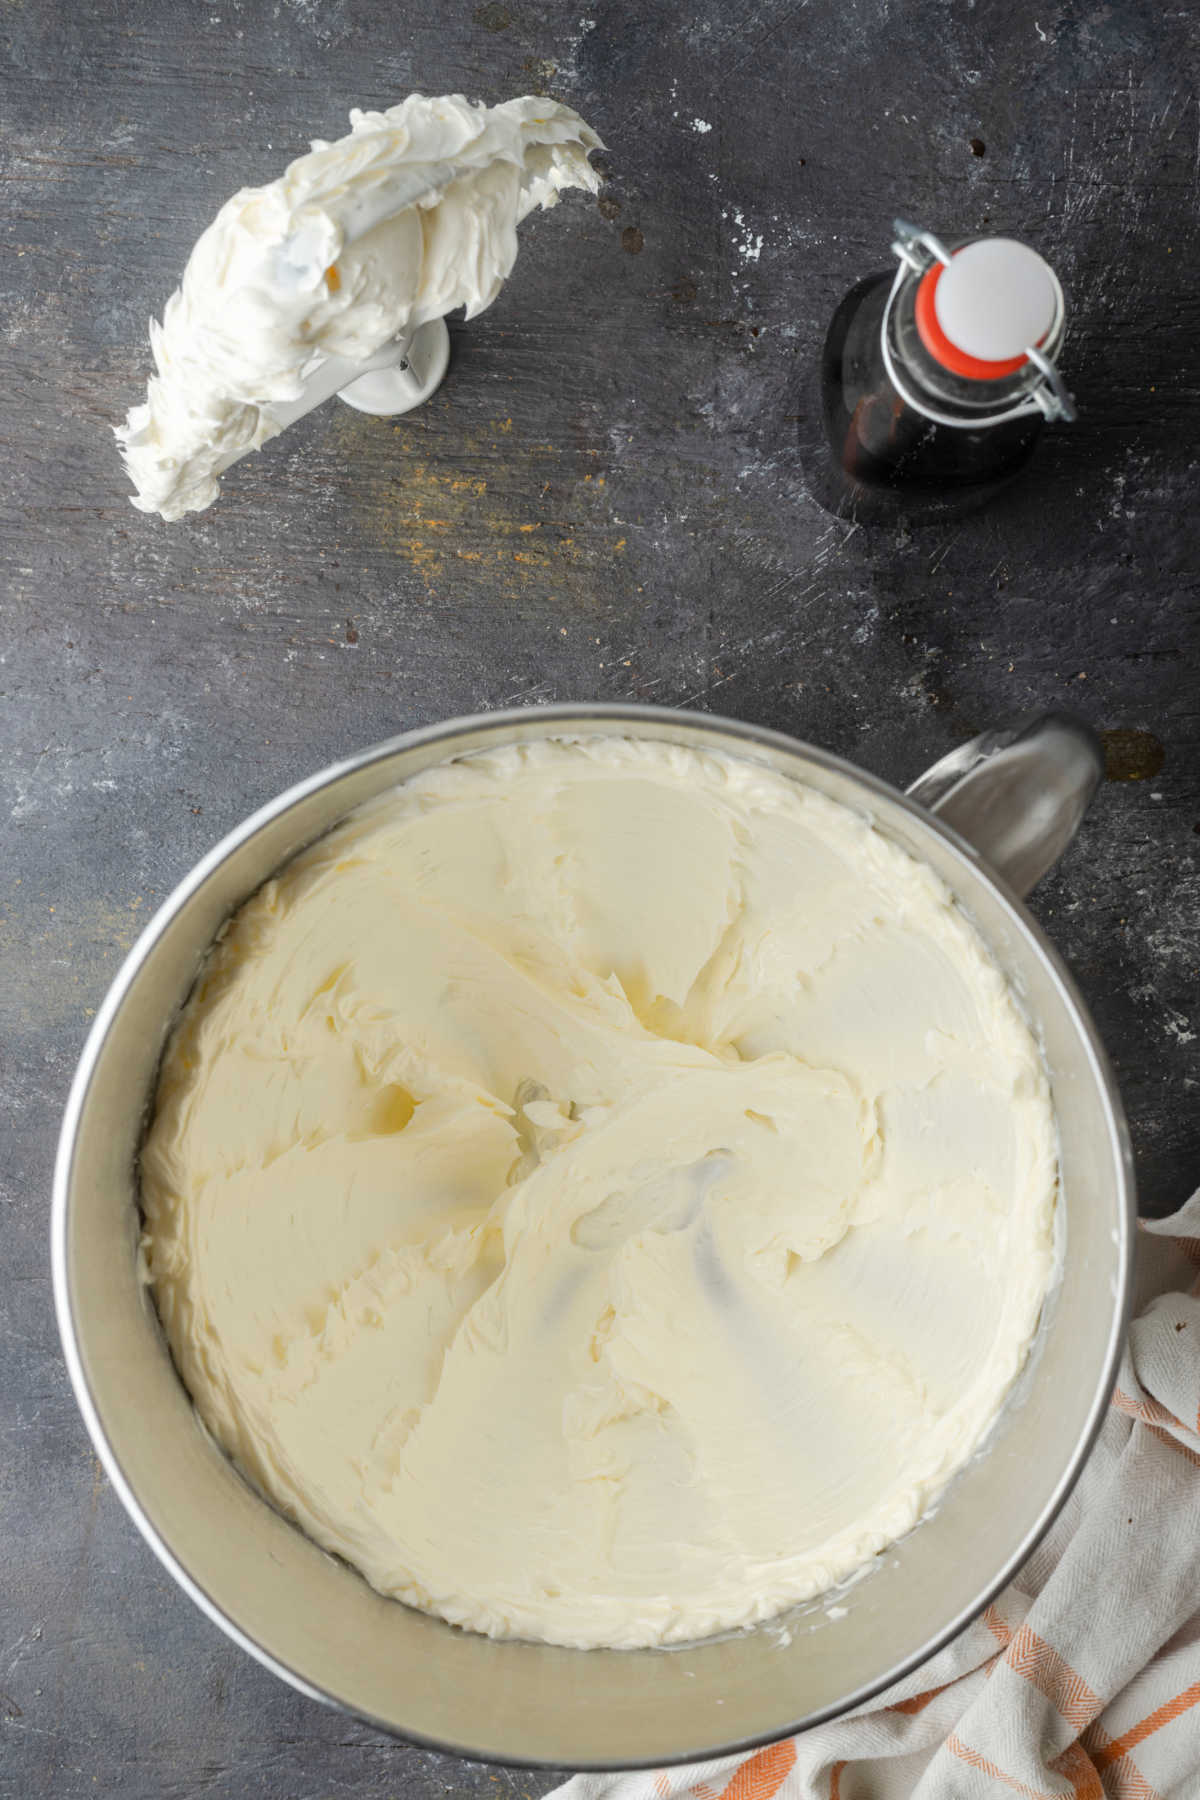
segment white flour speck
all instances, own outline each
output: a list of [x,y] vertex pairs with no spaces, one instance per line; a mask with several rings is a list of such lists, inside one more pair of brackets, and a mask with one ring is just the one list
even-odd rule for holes
[[1167,1007],[1165,1023],[1167,1032],[1182,1046],[1195,1041],[1196,1032],[1190,1028],[1188,1017],[1174,1009]]
[[735,206],[730,209],[722,211],[722,218],[731,218],[735,227],[735,246],[743,262],[757,262],[760,257],[764,241],[763,235],[754,233],[747,225],[741,209]]

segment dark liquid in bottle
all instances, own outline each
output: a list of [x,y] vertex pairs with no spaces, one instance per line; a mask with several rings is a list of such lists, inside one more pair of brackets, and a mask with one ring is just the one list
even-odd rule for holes
[[1039,413],[978,427],[941,425],[906,402],[890,381],[883,360],[880,335],[894,275],[884,272],[863,279],[848,293],[837,308],[825,339],[819,374],[821,416],[832,459],[816,485],[816,498],[832,512],[864,523],[902,518],[917,522],[957,515],[982,503],[1006,486],[1028,461],[1044,422]]

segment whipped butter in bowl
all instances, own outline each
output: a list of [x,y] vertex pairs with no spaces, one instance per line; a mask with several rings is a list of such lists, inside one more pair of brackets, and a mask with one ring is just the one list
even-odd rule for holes
[[1054,1113],[1039,1050],[1006,978],[942,879],[854,809],[764,765],[718,750],[605,735],[502,745],[427,768],[361,808],[289,863],[238,911],[214,947],[168,1044],[142,1158],[143,1264],[179,1371],[210,1434],[279,1510],[383,1593],[476,1632],[589,1648],[677,1644],[764,1620],[854,1574],[915,1524],[987,1435],[1028,1353],[1052,1275],[1058,1172]]

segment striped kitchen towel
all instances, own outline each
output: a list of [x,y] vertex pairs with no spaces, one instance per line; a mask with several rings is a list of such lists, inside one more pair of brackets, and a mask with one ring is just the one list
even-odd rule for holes
[[[551,1800],[958,1800],[1200,1800],[1200,1281],[1159,1292],[1133,1321],[1108,1419],[1076,1489],[1047,1538],[1012,1585],[959,1638],[913,1675],[854,1713],[757,1752],[664,1771],[575,1776]],[[1146,1267],[1174,1244],[1175,1270],[1200,1265],[1200,1193],[1171,1218],[1142,1225],[1140,1284],[1146,1289]]]

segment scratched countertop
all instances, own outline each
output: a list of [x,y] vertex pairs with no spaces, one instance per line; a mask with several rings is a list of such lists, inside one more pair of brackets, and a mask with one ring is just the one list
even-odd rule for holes
[[[636,698],[749,718],[830,747],[898,783],[981,728],[1033,707],[1072,706],[1105,735],[1110,776],[1076,842],[1033,903],[1073,966],[1119,1067],[1148,1212],[1169,1211],[1200,1179],[1200,726],[1195,506],[1200,463],[1200,55],[1195,12],[1118,0],[485,0],[206,0],[13,0],[4,8],[0,345],[3,432],[0,815],[0,1795],[174,1800],[545,1794],[555,1777],[472,1766],[406,1747],[294,1694],[225,1640],[171,1582],[133,1530],[91,1452],[69,1390],[52,1315],[47,1247],[51,1163],[63,1099],[91,1017],[138,928],[204,850],[261,801],[346,752],[438,716],[549,699]],[[235,187],[272,178],[312,135],[339,136],[350,105],[385,106],[414,88],[490,99],[545,91],[578,108],[606,140],[604,189],[528,222],[514,275],[492,309],[454,332],[451,376],[421,412],[391,423],[329,404],[227,476],[218,505],[171,527],[133,511],[108,429],[144,389],[147,315],[160,310],[199,231]],[[1033,469],[989,511],[935,527],[871,529],[828,517],[810,496],[822,452],[809,378],[830,310],[853,279],[885,264],[895,212],[948,232],[1011,230],[1040,246],[1063,277],[1071,318],[1064,367],[1082,408],[1078,427],[1046,434]]]

